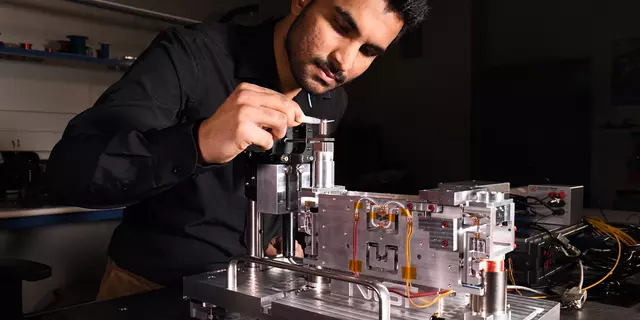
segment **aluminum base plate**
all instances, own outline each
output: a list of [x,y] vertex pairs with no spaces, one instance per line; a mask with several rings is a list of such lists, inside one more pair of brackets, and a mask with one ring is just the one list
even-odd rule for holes
[[[207,273],[185,278],[183,288],[185,298],[192,300],[191,316],[201,320],[218,318],[207,312],[207,309],[217,307],[234,314],[234,318],[274,319],[297,320],[303,319],[334,320],[378,319],[377,311],[378,307],[377,298],[347,283],[334,283],[318,288],[310,287],[302,274],[275,268],[266,270],[238,268],[238,290],[228,290],[226,284],[226,271]],[[424,309],[406,308],[411,305],[402,297],[392,294],[391,319],[429,319],[436,311],[443,319],[465,319],[465,312],[468,298],[461,294],[455,297],[449,296],[432,306]],[[508,304],[512,320],[560,320],[560,304],[550,301],[523,297],[516,295],[508,295]],[[417,303],[422,304],[418,299]]]

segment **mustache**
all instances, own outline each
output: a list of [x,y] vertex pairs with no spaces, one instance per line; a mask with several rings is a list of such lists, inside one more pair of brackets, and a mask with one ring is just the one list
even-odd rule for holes
[[334,76],[337,83],[338,84],[342,84],[346,81],[346,77],[344,73],[340,70],[332,63],[326,60],[320,59],[321,58],[317,58],[313,60],[315,60],[315,64],[321,68],[325,68],[329,70]]

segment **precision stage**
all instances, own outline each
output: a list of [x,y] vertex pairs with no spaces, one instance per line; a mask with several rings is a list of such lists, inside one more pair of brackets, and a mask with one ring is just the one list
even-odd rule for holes
[[[290,129],[286,137],[267,152],[247,151],[246,195],[250,201],[249,224],[249,256],[231,258],[228,268],[185,278],[183,282],[183,296],[191,302],[190,316],[199,319],[212,319],[219,309],[245,316],[262,319],[387,319],[555,320],[560,318],[560,304],[541,299],[507,294],[507,273],[505,269],[505,256],[515,249],[515,205],[509,197],[510,184],[472,181],[440,184],[436,188],[419,190],[414,195],[386,194],[353,191],[334,184],[333,139],[327,136],[328,121],[316,125],[304,125]],[[262,219],[267,214],[282,219],[283,235],[283,254],[279,257],[264,257]],[[295,240],[298,233],[304,234],[304,257],[295,257]]]

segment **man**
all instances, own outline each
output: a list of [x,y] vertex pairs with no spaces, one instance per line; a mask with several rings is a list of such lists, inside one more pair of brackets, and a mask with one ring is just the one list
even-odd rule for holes
[[[52,192],[66,203],[89,207],[126,206],[121,224],[114,232],[108,252],[109,260],[98,299],[107,299],[173,285],[180,285],[182,277],[225,266],[230,256],[246,254],[246,200],[244,196],[243,157],[239,156],[250,144],[269,149],[275,140],[282,139],[288,127],[299,125],[304,114],[339,121],[345,111],[347,98],[342,85],[356,78],[405,31],[419,23],[426,13],[426,0],[293,0],[289,15],[278,21],[271,21],[256,27],[227,26],[209,23],[168,29],[157,37],[122,78],[108,89],[93,106],[70,121],[61,140],[52,151],[48,168]],[[277,228],[269,228],[265,237],[271,245],[265,251],[271,255],[277,253]]]

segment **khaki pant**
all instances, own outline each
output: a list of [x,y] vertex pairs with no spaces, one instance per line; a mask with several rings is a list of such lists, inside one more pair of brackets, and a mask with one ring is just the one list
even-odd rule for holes
[[158,285],[119,267],[109,258],[96,300],[97,301],[103,301],[154,290],[162,288],[162,286]]

